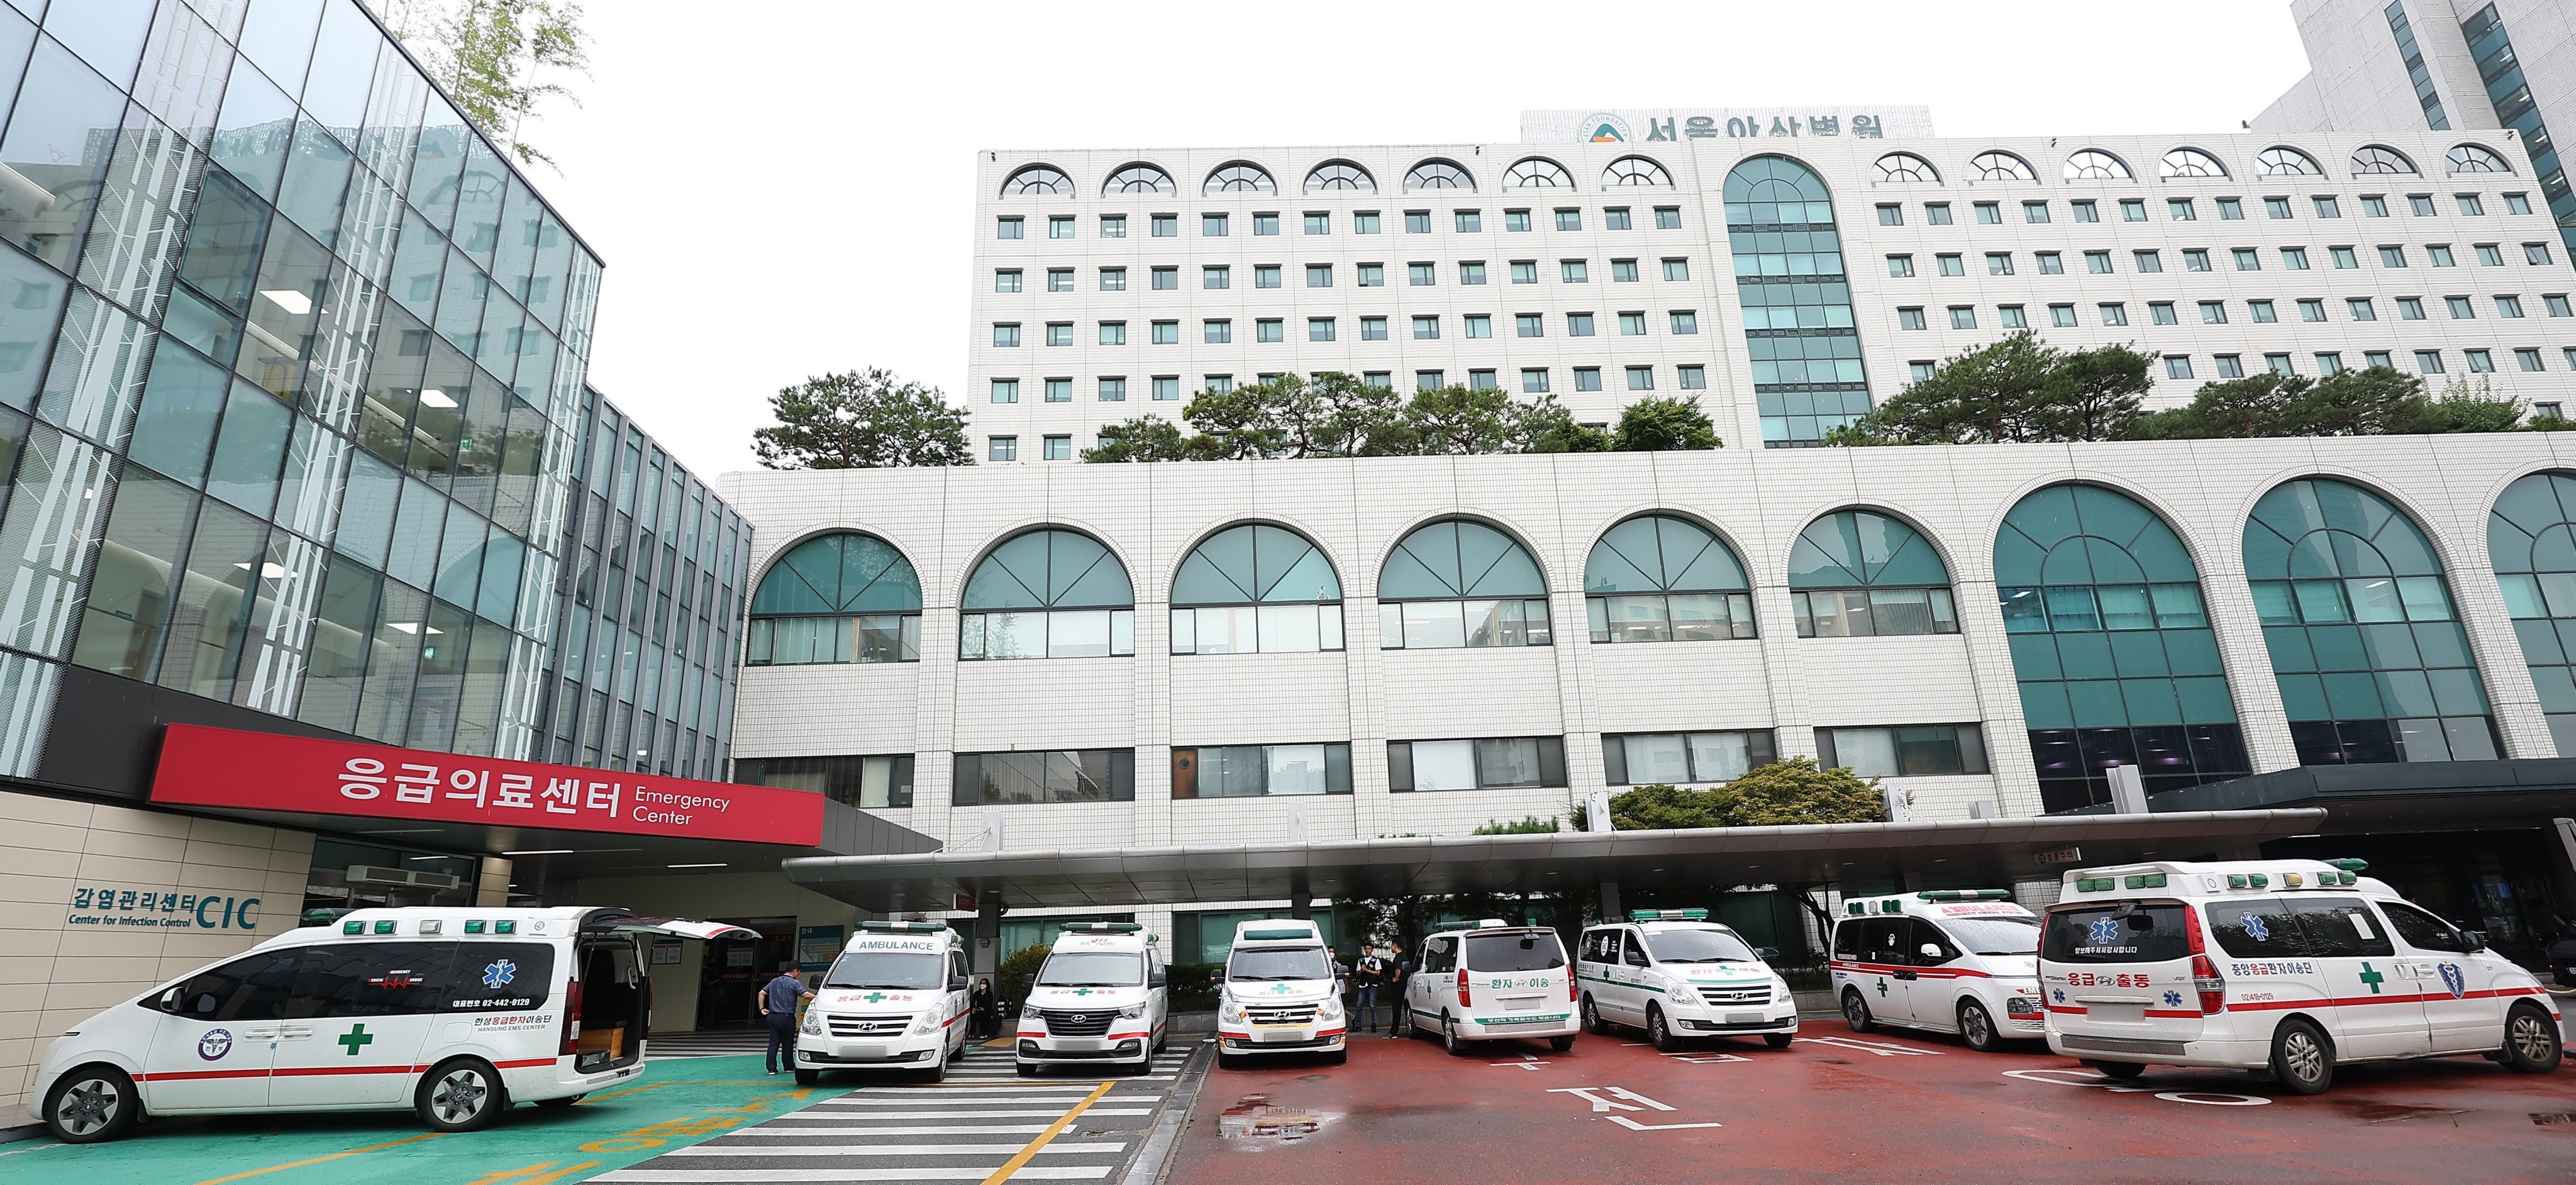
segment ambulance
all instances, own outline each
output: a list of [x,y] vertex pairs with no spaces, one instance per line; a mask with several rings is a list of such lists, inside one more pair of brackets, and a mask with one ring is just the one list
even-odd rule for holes
[[1707,909],[1632,910],[1627,923],[1591,927],[1579,939],[1576,972],[1580,987],[1579,1010],[1586,1029],[1606,1034],[1614,1023],[1642,1029],[1656,1050],[1673,1053],[1687,1038],[1761,1035],[1773,1049],[1789,1046],[1798,1028],[1797,1009],[1789,986],[1765,961],[1766,948],[1754,948],[1728,926],[1707,921]]
[[2040,920],[2001,889],[1931,891],[1845,900],[1845,916],[1837,920],[1829,966],[1830,980],[1848,1025],[1860,1033],[1882,1024],[1956,1033],[1974,1050],[1992,1053],[2007,1039],[2042,1039],[2045,1035],[2045,1017],[2036,975]]
[[1332,961],[1316,922],[1305,920],[1239,922],[1227,958],[1218,1013],[1219,1068],[1240,1067],[1250,1056],[1284,1053],[1323,1053],[1335,1065],[1347,1061],[1347,1022]]
[[51,1044],[33,1083],[37,1117],[64,1143],[89,1143],[122,1137],[141,1117],[273,1111],[413,1110],[435,1132],[484,1128],[518,1101],[556,1108],[642,1073],[651,999],[635,936],[758,937],[739,927],[598,908],[362,908],[271,937],[239,956],[199,969],[91,1016]]
[[970,976],[962,939],[953,929],[941,923],[863,921],[822,979],[804,1016],[796,1043],[793,1069],[798,1085],[815,1085],[826,1070],[916,1070],[932,1082],[943,1081],[948,1061],[964,1049],[969,1036]]
[[2548,1073],[2560,1066],[2565,1021],[2557,1005],[2532,975],[2488,948],[2481,933],[2462,930],[2361,873],[2365,862],[2349,859],[2147,863],[2068,872],[2061,901],[2046,912],[2038,963],[2050,1047],[2116,1079],[2136,1079],[2149,1064],[2249,1068],[2299,1095],[2325,1090],[2339,1063],[2475,1054],[2522,1073]]
[[1046,1065],[1067,1063],[1120,1064],[1142,1070],[1166,1043],[1168,1019],[1168,976],[1155,936],[1144,934],[1140,924],[1129,922],[1066,922],[1034,981],[1017,1020],[1016,1065],[1021,1077],[1035,1077]]
[[1513,926],[1493,918],[1435,933],[1424,940],[1421,969],[1406,983],[1407,1006],[1413,1033],[1437,1036],[1451,1055],[1465,1056],[1475,1043],[1510,1038],[1545,1038],[1556,1052],[1570,1051],[1580,1030],[1576,1007],[1580,987],[1556,931],[1547,927]]

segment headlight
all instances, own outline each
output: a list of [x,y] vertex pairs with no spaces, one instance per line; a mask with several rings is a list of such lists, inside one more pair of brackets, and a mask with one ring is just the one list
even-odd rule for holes
[[1145,1015],[1146,1007],[1142,1004],[1122,1007],[1117,1014],[1121,1019],[1140,1019]]
[[1328,997],[1321,1005],[1318,1012],[1319,1018],[1327,1020],[1337,1019],[1343,1015],[1343,1007],[1339,997]]
[[920,1013],[909,1030],[911,1035],[924,1035],[937,1031],[939,1024],[936,1011]]
[[1229,999],[1223,1002],[1220,1012],[1220,1019],[1227,1022],[1242,1023],[1246,1018],[1245,1010],[1239,1002]]
[[824,1023],[822,1014],[816,1011],[808,1010],[801,1024],[801,1030],[804,1034],[820,1036],[824,1033]]

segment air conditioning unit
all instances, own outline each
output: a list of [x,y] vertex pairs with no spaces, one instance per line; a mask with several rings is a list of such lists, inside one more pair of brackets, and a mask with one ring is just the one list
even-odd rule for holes
[[352,885],[360,884],[407,887],[437,891],[446,891],[461,888],[464,883],[461,877],[450,874],[426,870],[417,870],[361,865],[346,867],[345,878]]

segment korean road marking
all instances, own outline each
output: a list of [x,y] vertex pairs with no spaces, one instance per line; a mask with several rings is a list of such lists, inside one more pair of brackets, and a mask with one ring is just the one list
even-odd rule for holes
[[1852,1038],[1828,1036],[1801,1036],[1800,1041],[1826,1044],[1861,1052],[1868,1052],[1879,1056],[1918,1055],[1941,1056],[1940,1051],[1914,1048],[1885,1042],[1864,1041]]
[[[1640,1111],[1649,1108],[1660,1111],[1673,1111],[1675,1108],[1622,1087],[1599,1087],[1551,1088],[1547,1093],[1568,1093],[1577,1095],[1591,1103],[1594,1114],[1615,1111]],[[1616,1098],[1603,1098],[1595,1091],[1602,1091]],[[1644,1104],[1644,1107],[1630,1105],[1630,1102]],[[1629,1100],[1622,1103],[1619,1099]]]

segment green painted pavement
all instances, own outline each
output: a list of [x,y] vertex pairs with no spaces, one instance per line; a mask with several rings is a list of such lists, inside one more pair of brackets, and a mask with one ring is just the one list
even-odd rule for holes
[[640,1078],[561,1110],[519,1106],[479,1133],[433,1135],[408,1110],[335,1114],[281,1113],[174,1118],[147,1122],[122,1141],[86,1146],[61,1145],[45,1137],[0,1146],[0,1184],[74,1181],[146,1185],[203,1185],[238,1181],[275,1185],[559,1185],[611,1171],[847,1092],[850,1084],[799,1089],[789,1075],[765,1076],[757,1055],[651,1061]]

